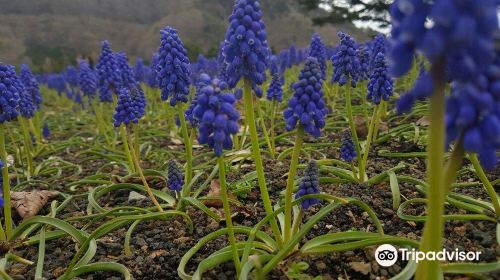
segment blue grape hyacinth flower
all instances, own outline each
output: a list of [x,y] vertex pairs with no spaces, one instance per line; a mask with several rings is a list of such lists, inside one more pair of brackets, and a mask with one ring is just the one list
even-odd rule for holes
[[46,139],[50,137],[51,131],[47,123],[44,123],[42,129],[42,136]]
[[21,116],[28,119],[34,117],[35,111],[35,106],[33,102],[32,96],[25,88],[22,82],[16,74],[15,79],[11,80],[13,81],[13,86],[16,87],[19,93],[19,107],[18,109]]
[[500,54],[497,53],[497,58],[483,73],[475,83],[460,84],[458,82],[452,85],[451,92],[447,98],[446,113],[446,128],[447,144],[457,140],[463,135],[463,143],[466,151],[477,153],[481,164],[486,170],[493,170],[498,163],[498,157],[496,153],[500,148]]
[[347,130],[343,132],[343,133],[341,141],[340,156],[343,161],[351,163],[357,156],[357,154],[351,134],[349,130]]
[[334,70],[331,82],[333,83],[337,83],[341,86],[345,85],[350,79],[352,88],[356,87],[356,85],[360,68],[360,64],[359,59],[357,53],[357,48],[355,40],[347,34],[340,32],[337,34],[339,37],[341,42],[337,49],[337,51],[331,58]]
[[188,101],[189,89],[191,72],[189,60],[187,56],[187,52],[176,30],[170,27],[166,27],[160,31],[160,39],[161,43],[158,51],[159,57],[157,65],[157,77],[161,91],[161,98],[165,101],[170,100],[170,105],[175,106],[178,102],[187,103]]
[[306,59],[303,69],[299,75],[299,80],[292,85],[294,92],[293,97],[289,100],[288,107],[284,112],[284,116],[286,123],[286,129],[289,131],[293,130],[297,125],[302,125],[305,131],[314,137],[320,137],[320,131],[325,125],[325,119],[327,111],[323,98],[322,83],[322,73],[316,58],[310,57]]
[[241,79],[248,79],[253,86],[262,84],[266,79],[267,60],[270,53],[267,41],[267,35],[265,29],[265,25],[262,19],[262,13],[259,1],[255,0],[237,0],[234,6],[233,11],[229,18],[230,25],[226,33],[224,48],[224,55],[227,65],[228,85],[233,89]]
[[359,64],[360,66],[357,79],[358,79],[358,82],[365,81],[369,79],[371,71],[369,66],[370,60],[370,55],[367,49],[367,45],[361,44],[363,45],[359,45],[358,50],[358,54]]
[[16,74],[13,66],[0,63],[0,124],[16,119],[18,115],[18,110],[20,102],[21,88],[19,88],[20,81]]
[[118,52],[114,54],[117,65],[117,68],[120,73],[121,77],[121,83],[122,81],[121,87],[127,87],[130,89],[132,89],[138,86],[138,82],[135,78],[135,76],[133,70],[130,66],[128,61],[128,57],[126,53],[124,52]]
[[40,110],[42,99],[39,87],[39,84],[28,66],[24,64],[22,64],[20,70],[19,78],[20,78],[23,84],[26,91],[31,97],[36,110]]
[[370,48],[369,52],[370,52],[369,62],[369,66],[372,70],[375,68],[376,58],[379,53],[381,53],[385,56],[387,53],[389,47],[389,43],[386,38],[383,34],[378,34],[370,43]]
[[114,118],[114,126],[118,127],[122,124],[127,125],[133,123],[138,124],[139,119],[143,117],[145,113],[146,101],[143,91],[140,87],[133,88],[131,91],[128,87],[123,87],[119,90],[118,97],[118,101],[113,118]]
[[167,185],[169,189],[174,191],[179,192],[181,191],[184,184],[184,175],[181,167],[178,162],[174,159],[172,159],[168,161],[167,166]]
[[58,94],[60,97],[62,93],[67,91],[67,85],[65,80],[65,76],[62,74],[50,74],[48,78],[47,79],[47,87],[53,90],[56,90]]
[[367,94],[367,100],[375,104],[380,104],[381,100],[388,101],[393,94],[393,82],[392,78],[388,75],[388,68],[386,62],[384,53],[379,53],[375,59],[374,68],[367,86],[368,91]]
[[[317,165],[315,161],[311,160],[308,164],[301,179],[298,189],[295,195],[296,200],[297,199],[305,195],[316,194],[320,193],[319,184],[320,184],[319,179],[319,170]],[[309,199],[304,199],[301,203],[302,208],[305,210],[312,206],[319,203],[319,200],[316,198],[307,198]]]
[[96,68],[98,78],[99,96],[101,102],[113,102],[113,95],[114,90],[116,95],[118,91],[123,84],[121,73],[118,67],[117,61],[115,56],[108,41],[103,41],[101,44],[101,51],[98,62]]
[[309,49],[309,54],[307,54],[311,57],[315,57],[317,60],[320,66],[320,68],[322,72],[322,77],[324,81],[326,78],[326,74],[327,66],[326,61],[327,59],[326,54],[325,47],[323,43],[319,34],[314,34],[311,39],[311,41]]
[[141,58],[137,58],[135,63],[133,71],[135,80],[139,82],[143,82],[145,80],[146,74],[146,66],[145,66],[143,61]]
[[266,98],[270,101],[277,101],[278,103],[282,102],[283,98],[283,86],[284,82],[282,78],[280,77],[278,73],[277,73],[273,75],[271,82],[267,91],[267,94]]
[[86,60],[80,60],[79,65],[78,81],[78,85],[80,89],[83,93],[86,96],[90,98],[94,98],[96,94],[97,88],[97,77],[95,72],[90,67],[90,66]]
[[70,65],[69,65],[64,73],[66,82],[67,82],[70,87],[72,91],[76,91],[76,89],[78,86],[78,71],[74,66]]
[[204,86],[199,92],[197,104],[193,111],[193,116],[199,121],[199,130],[198,143],[205,144],[214,149],[215,155],[218,157],[222,155],[224,149],[231,149],[233,145],[232,135],[236,134],[239,130],[238,123],[240,115],[238,111],[235,107],[236,100],[233,94],[222,92],[219,79],[214,79],[211,84]]

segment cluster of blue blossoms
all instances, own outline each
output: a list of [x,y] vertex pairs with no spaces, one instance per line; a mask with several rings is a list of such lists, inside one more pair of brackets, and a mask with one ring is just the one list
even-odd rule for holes
[[299,75],[299,80],[292,85],[294,93],[288,104],[288,108],[284,111],[284,116],[286,123],[286,129],[289,131],[293,130],[298,124],[303,126],[305,131],[314,137],[320,137],[320,131],[325,125],[325,118],[327,111],[323,98],[322,83],[323,83],[321,70],[316,58],[310,57],[305,60],[304,67]]
[[314,34],[312,37],[309,50],[309,56],[311,57],[315,57],[319,63],[322,74],[322,79],[326,81],[326,73],[327,67],[326,60],[327,60],[325,47],[323,43],[319,34]]
[[95,97],[95,96],[97,89],[97,77],[95,73],[90,67],[90,66],[86,60],[80,60],[79,64],[78,83],[80,89],[83,93],[87,97],[91,98]]
[[38,82],[27,65],[23,64],[21,67],[19,77],[27,93],[27,94],[31,95],[31,98],[36,110],[40,110],[40,108],[42,100],[39,88],[39,86]]
[[250,80],[253,86],[262,84],[266,79],[267,60],[269,56],[269,48],[267,42],[267,35],[265,31],[265,26],[262,20],[262,12],[258,0],[240,0],[235,3],[232,14],[229,16],[230,25],[227,31],[223,50],[225,61],[227,64],[226,75],[227,73],[227,82],[230,87],[234,88],[241,78]]
[[368,50],[367,51],[368,47],[366,44],[360,44],[358,48],[358,53],[359,65],[360,65],[357,77],[357,81],[359,82],[368,80],[370,76],[371,71],[370,62],[370,54]]
[[389,46],[389,44],[386,38],[383,34],[378,34],[373,40],[369,42],[370,46],[370,57],[369,66],[371,69],[375,68],[376,58],[379,53],[381,53],[385,56],[387,53]]
[[20,95],[23,94],[20,90],[24,90],[18,86],[21,84],[15,72],[15,70],[13,66],[0,63],[0,124],[16,119],[18,115],[18,111],[20,100]]
[[[392,75],[399,76],[404,75],[410,69],[417,51],[423,53],[434,67],[440,67],[442,78],[452,82],[452,91],[448,98],[446,117],[447,139],[449,144],[463,137],[465,150],[478,153],[482,165],[489,170],[499,163],[495,152],[500,146],[500,131],[499,127],[500,113],[496,104],[498,100],[497,88],[499,61],[495,59],[494,34],[498,32],[497,0],[444,0],[432,2],[421,0],[397,0],[391,7],[391,15],[393,28],[391,32],[390,69]],[[415,101],[424,99],[432,95],[434,81],[429,73],[422,73],[410,92],[405,94],[398,103],[398,111],[409,111]],[[427,24],[427,19],[432,19],[433,25]]]
[[133,71],[128,62],[128,58],[125,52],[118,52],[114,54],[117,65],[117,68],[121,76],[121,82],[122,82],[121,86],[123,86],[127,87],[131,89],[138,86],[138,83],[136,79]]
[[340,156],[343,161],[351,163],[357,156],[357,154],[356,150],[351,134],[349,130],[345,130],[343,133],[341,141]]
[[179,192],[181,191],[184,184],[184,177],[183,173],[179,164],[175,159],[172,159],[167,162],[167,185],[170,190]]
[[367,94],[367,100],[375,104],[380,104],[381,100],[388,101],[393,94],[393,82],[392,78],[388,75],[388,68],[386,62],[385,57],[383,53],[378,53],[375,60],[374,64],[374,68],[367,86],[368,91]]
[[[315,161],[311,160],[308,164],[304,172],[304,174],[299,185],[298,190],[295,195],[296,200],[297,199],[305,195],[316,194],[320,193],[319,186],[319,170]],[[304,199],[301,203],[303,209],[307,209],[310,207],[320,202],[317,198],[307,198],[309,199]]]
[[[186,109],[185,113],[185,117],[186,119],[189,123],[191,127],[197,127],[199,122],[194,116],[193,113],[194,110],[197,105],[198,101],[198,97],[200,93],[202,88],[206,86],[211,85],[212,81],[211,77],[207,74],[206,73],[202,73],[198,78],[195,90],[195,94],[191,101],[190,106]],[[223,84],[222,80],[219,84]]]
[[44,123],[42,129],[42,135],[46,140],[49,136],[50,137],[51,132],[49,127],[47,123]]
[[114,54],[108,41],[103,41],[101,45],[101,51],[97,65],[96,64],[96,69],[98,76],[99,97],[102,102],[112,102],[113,98],[112,96],[113,92],[119,90],[122,84],[121,74],[119,70],[115,55]]
[[122,124],[129,125],[127,124],[133,123],[138,124],[139,119],[143,117],[145,113],[146,103],[146,99],[144,93],[140,87],[135,87],[131,89],[126,87],[122,87],[118,93],[118,101],[113,118],[114,118],[114,126],[118,127]]
[[14,87],[16,87],[19,93],[20,100],[19,101],[19,111],[22,117],[26,118],[28,119],[33,117],[35,113],[35,107],[32,96],[25,88],[21,80],[16,76],[17,77],[13,80],[14,84]]
[[339,83],[340,87],[341,86],[345,85],[350,79],[352,88],[356,87],[360,65],[360,63],[357,52],[357,48],[355,40],[351,37],[345,33],[339,32],[338,35],[340,39],[340,44],[337,49],[337,51],[331,58],[334,69],[334,71],[331,83]]
[[223,93],[218,79],[214,79],[210,84],[201,88],[198,94],[197,104],[193,110],[193,116],[199,123],[199,130],[198,143],[205,144],[214,149],[216,156],[221,156],[224,149],[231,149],[233,145],[231,135],[235,134],[239,131],[238,122],[240,115],[234,105],[236,100],[233,94],[229,93]]
[[278,103],[282,102],[283,98],[283,90],[282,88],[284,83],[283,79],[278,75],[280,74],[274,74],[270,83],[269,87],[267,91],[267,96],[266,96],[269,101],[274,101],[275,99]]
[[62,93],[67,91],[67,87],[64,75],[62,74],[53,74],[49,76],[47,80],[47,87],[51,89],[57,91],[59,97]]
[[158,83],[161,90],[161,96],[162,100],[166,101],[170,99],[170,105],[175,106],[178,102],[187,103],[188,101],[189,89],[191,72],[189,60],[187,56],[187,52],[176,30],[170,27],[166,27],[160,31],[160,46],[158,51],[159,57],[156,67]]

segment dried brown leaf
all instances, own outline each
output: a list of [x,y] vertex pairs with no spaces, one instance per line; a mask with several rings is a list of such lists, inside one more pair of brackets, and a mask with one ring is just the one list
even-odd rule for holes
[[48,203],[50,199],[57,197],[60,193],[58,191],[54,191],[40,190],[42,191],[22,192],[11,192],[11,202],[12,208],[16,210],[20,217],[24,219],[37,215],[40,210]]
[[[222,205],[222,201],[220,198],[221,194],[221,190],[220,183],[218,180],[212,180],[211,183],[209,191],[207,195],[208,199],[203,201],[203,202],[206,206],[211,207],[222,208],[223,204]],[[237,199],[235,195],[228,191],[228,199],[237,201]]]

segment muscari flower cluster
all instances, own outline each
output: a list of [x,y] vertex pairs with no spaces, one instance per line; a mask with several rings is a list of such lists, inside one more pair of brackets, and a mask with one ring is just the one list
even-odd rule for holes
[[309,55],[310,57],[314,57],[317,59],[320,66],[321,72],[322,70],[323,80],[327,79],[326,78],[326,71],[327,67],[326,62],[327,59],[326,54],[325,47],[323,43],[319,34],[314,34],[312,37],[309,50]]
[[369,66],[371,70],[375,67],[376,59],[378,53],[383,53],[381,54],[386,55],[389,45],[388,47],[388,42],[386,38],[383,34],[378,34],[370,43],[370,51]]
[[66,70],[65,75],[65,79],[73,92],[78,86],[78,71],[74,66],[70,65],[69,65]]
[[15,70],[13,66],[0,63],[0,124],[10,121],[17,118],[21,92],[18,84],[20,84],[19,78],[16,75]]
[[282,102],[283,98],[283,90],[282,88],[284,83],[282,78],[277,73],[272,76],[272,78],[271,82],[267,91],[267,96],[266,96],[269,101],[277,101],[278,103]]
[[339,37],[341,42],[337,49],[337,53],[334,54],[331,58],[334,69],[334,71],[331,82],[334,83],[339,83],[340,87],[341,86],[345,85],[350,79],[352,88],[356,87],[359,72],[360,64],[359,59],[357,53],[357,49],[355,40],[347,34],[340,32],[337,34]]
[[193,111],[193,117],[199,121],[199,130],[198,143],[205,144],[214,149],[216,156],[221,156],[224,149],[231,149],[233,145],[231,135],[235,134],[239,131],[238,122],[240,115],[235,106],[236,99],[232,93],[223,93],[218,79],[214,79],[211,84],[202,87],[199,93],[197,103]]
[[47,123],[44,123],[42,129],[42,136],[46,139],[50,136],[51,132],[49,127]]
[[40,108],[42,100],[39,88],[39,86],[38,82],[27,65],[23,64],[21,67],[19,77],[21,80],[27,93],[27,94],[31,95],[31,98],[36,110],[40,110]]
[[350,131],[347,130],[343,133],[341,141],[340,156],[343,161],[351,163],[357,156],[357,154],[352,137]]
[[[390,70],[393,75],[400,76],[408,72],[411,67],[416,51],[424,54],[433,66],[440,65],[447,70],[445,79],[452,82],[452,90],[447,102],[446,113],[447,142],[451,143],[463,136],[463,143],[466,151],[478,153],[482,165],[490,170],[498,163],[496,152],[500,136],[499,122],[497,100],[498,62],[495,58],[494,43],[494,34],[498,33],[497,0],[444,0],[431,3],[423,0],[404,1],[398,0],[390,7],[393,26],[391,33]],[[433,95],[433,81],[429,72],[420,75],[415,84],[414,88],[400,98],[398,102],[398,111],[409,111],[416,100],[422,100]],[[426,24],[427,19],[432,19],[433,25]]]
[[[295,198],[297,199],[305,195],[316,194],[320,193],[319,186],[319,170],[317,165],[315,161],[311,160],[308,164],[301,179],[298,189],[297,193],[295,194]],[[320,202],[317,198],[307,198],[309,199],[304,199],[301,203],[303,209],[307,209],[312,206]]]
[[186,103],[188,100],[190,80],[190,64],[187,53],[179,36],[177,30],[170,27],[166,27],[160,31],[160,38],[161,44],[159,50],[158,49],[159,57],[157,68],[157,76],[161,93],[162,100],[166,101],[170,99],[170,105],[174,106],[179,102]]
[[292,85],[294,92],[293,97],[289,100],[288,107],[284,112],[284,116],[286,123],[286,129],[289,131],[293,130],[298,124],[303,126],[305,131],[314,137],[320,137],[320,131],[325,125],[325,118],[327,111],[323,98],[322,83],[323,83],[321,70],[316,58],[310,57],[306,59],[303,69],[299,75],[299,80]]
[[47,87],[51,89],[57,91],[58,95],[61,96],[61,93],[67,91],[67,87],[64,75],[62,74],[51,74],[47,79]]
[[381,100],[388,101],[393,94],[393,82],[392,78],[388,75],[388,69],[385,58],[384,54],[380,53],[375,58],[374,68],[367,86],[368,91],[367,94],[367,100],[375,104],[380,104]]
[[186,110],[185,113],[185,117],[188,121],[191,127],[197,127],[198,125],[198,120],[194,117],[193,112],[198,102],[198,97],[200,93],[202,88],[211,84],[212,80],[210,76],[206,73],[202,73],[198,79],[197,82],[195,90],[195,94],[189,106]]
[[141,58],[137,58],[135,63],[133,71],[135,80],[139,82],[141,82],[145,80],[146,68],[142,59]]
[[157,52],[153,53],[150,66],[146,69],[146,79],[145,81],[149,87],[154,88],[158,88],[157,67],[159,60],[159,56]]
[[113,92],[119,90],[122,84],[122,79],[115,56],[108,41],[103,41],[101,44],[101,51],[98,62],[96,66],[96,69],[98,77],[99,97],[102,102],[112,102],[113,98],[112,96]]
[[446,123],[447,143],[451,142],[463,135],[463,143],[466,151],[477,153],[482,166],[488,170],[492,170],[498,163],[498,158],[496,151],[500,150],[500,105],[500,64],[500,54],[497,54],[496,60],[483,72],[475,83],[460,84],[458,82],[452,85],[452,92],[447,98]]
[[133,123],[137,124],[140,118],[141,118],[145,115],[146,99],[144,93],[140,87],[135,87],[131,89],[126,87],[122,87],[118,93],[118,101],[113,118],[114,118],[114,126],[118,127],[122,124],[129,125],[127,124]]
[[262,12],[258,0],[240,0],[235,3],[232,14],[229,18],[230,24],[226,34],[224,47],[223,51],[227,67],[226,71],[228,76],[227,83],[233,89],[241,78],[250,80],[253,86],[262,84],[266,79],[267,60],[269,56],[269,48],[267,42],[267,36],[264,23],[262,19]]
[[90,66],[86,60],[80,60],[79,65],[78,81],[78,85],[83,94],[88,97],[91,98],[95,97],[97,88],[97,78],[95,73],[90,67]]
[[357,79],[359,82],[368,80],[370,76],[370,55],[367,49],[367,45],[360,45],[358,48],[358,53],[359,65],[360,65]]
[[184,184],[184,176],[181,167],[178,162],[174,159],[172,159],[168,161],[167,166],[167,185],[169,189],[175,191],[179,192],[181,191]]
[[125,52],[118,52],[114,54],[117,65],[117,68],[120,73],[121,77],[121,82],[122,82],[121,86],[125,86],[131,89],[138,86],[138,83],[136,79],[133,71],[128,62],[128,58]]

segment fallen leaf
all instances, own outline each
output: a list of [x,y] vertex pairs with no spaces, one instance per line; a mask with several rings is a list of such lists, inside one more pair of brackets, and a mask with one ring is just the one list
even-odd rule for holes
[[354,121],[358,138],[363,139],[367,137],[368,131],[367,125],[363,116],[354,116]]
[[350,265],[352,269],[365,275],[368,275],[370,272],[371,274],[371,267],[370,263],[360,262],[350,262],[349,265]]
[[428,116],[424,116],[422,117],[418,120],[417,120],[416,124],[419,126],[429,126],[430,122],[430,120]]
[[40,210],[48,203],[50,199],[57,197],[60,193],[57,191],[53,191],[41,190],[43,191],[21,192],[11,192],[11,204],[12,208],[16,210],[20,217],[24,219],[37,215]]
[[[220,199],[221,193],[220,182],[217,180],[212,180],[211,183],[209,191],[207,195],[208,199],[203,201],[203,202],[206,206],[220,208],[223,206],[222,200]],[[236,200],[237,202],[237,198],[232,193],[228,191],[228,198],[231,200]]]
[[162,249],[160,250],[156,250],[150,253],[149,257],[153,258],[153,259],[157,257],[166,255],[167,253],[167,251]]

